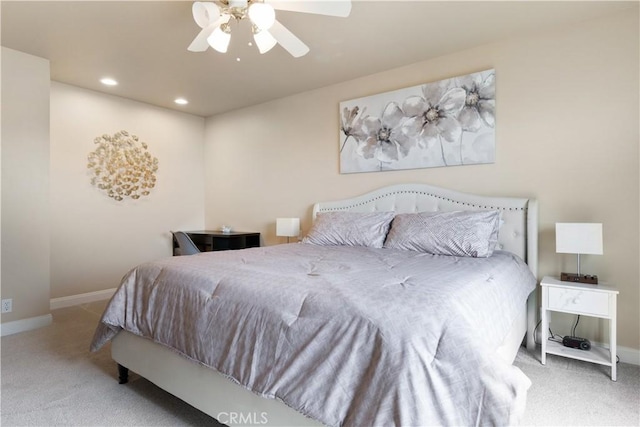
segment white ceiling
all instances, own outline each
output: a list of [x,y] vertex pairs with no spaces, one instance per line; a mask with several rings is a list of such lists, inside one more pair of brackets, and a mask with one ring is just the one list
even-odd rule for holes
[[[222,54],[210,49],[202,53],[191,53],[186,49],[200,29],[193,20],[190,1],[1,1],[1,42],[3,46],[50,59],[52,80],[132,99],[205,117],[390,69],[506,38],[519,36],[616,12],[628,8],[637,8],[637,2],[580,1],[354,1],[351,16],[342,18],[278,11],[277,18],[311,48],[310,53],[300,58],[293,58],[279,46],[261,56],[255,47],[249,47],[250,31],[246,21],[234,26],[228,53]],[[98,82],[105,75],[119,80],[119,86],[107,88]],[[188,99],[189,105],[179,106],[172,101],[179,96]]]

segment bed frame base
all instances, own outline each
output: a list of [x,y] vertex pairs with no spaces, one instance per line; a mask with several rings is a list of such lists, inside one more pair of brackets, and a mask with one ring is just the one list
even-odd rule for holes
[[130,370],[224,424],[235,425],[260,424],[260,426],[310,426],[317,427],[323,425],[290,408],[280,401],[261,397],[230,380],[221,374],[182,356],[166,347],[123,330],[112,341],[111,347],[112,357],[118,364],[118,372],[122,375],[121,367],[128,372]]

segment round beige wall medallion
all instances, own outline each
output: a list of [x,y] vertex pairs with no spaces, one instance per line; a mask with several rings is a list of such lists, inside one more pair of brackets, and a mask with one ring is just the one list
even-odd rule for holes
[[158,169],[158,159],[152,156],[147,150],[148,146],[145,142],[141,142],[137,136],[132,135],[123,130],[112,135],[105,134],[94,139],[96,150],[88,154],[88,162],[87,166],[92,172],[91,184],[103,191],[110,197],[118,201],[122,201],[127,197],[138,199],[142,196],[148,196],[156,183],[156,173]]

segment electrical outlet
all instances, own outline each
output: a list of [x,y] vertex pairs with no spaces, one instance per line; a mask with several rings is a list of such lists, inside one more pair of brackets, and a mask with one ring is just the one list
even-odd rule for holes
[[12,299],[2,299],[1,302],[1,313],[8,313],[12,312]]

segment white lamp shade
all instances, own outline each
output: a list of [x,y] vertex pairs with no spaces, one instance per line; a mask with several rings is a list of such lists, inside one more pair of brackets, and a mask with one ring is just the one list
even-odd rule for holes
[[274,9],[271,5],[263,3],[253,3],[249,6],[248,13],[249,17],[252,22],[258,29],[263,30],[268,29],[272,27],[275,21],[275,13]]
[[193,16],[196,23],[202,28],[204,28],[213,23],[220,17],[220,11],[219,7],[215,4],[211,2],[194,2],[192,9]]
[[556,223],[556,253],[586,254],[592,254],[603,255],[603,235],[601,223]]
[[208,38],[207,40],[210,46],[217,51],[221,53],[226,53],[230,42],[231,34],[224,31],[218,26]]
[[294,237],[300,235],[300,222],[299,218],[277,218],[276,225],[276,235],[279,236]]

